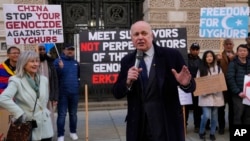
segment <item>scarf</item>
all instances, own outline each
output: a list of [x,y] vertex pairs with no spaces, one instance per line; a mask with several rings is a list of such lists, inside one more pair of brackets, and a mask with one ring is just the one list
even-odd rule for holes
[[7,59],[4,63],[8,66],[11,71],[14,72],[16,69],[16,67],[12,66],[10,63],[10,59]]
[[35,79],[35,80],[32,79],[29,74],[27,74],[26,72],[25,77],[29,84],[33,89],[36,93],[37,94],[37,98],[41,97],[40,96],[39,89],[39,78],[36,74]]

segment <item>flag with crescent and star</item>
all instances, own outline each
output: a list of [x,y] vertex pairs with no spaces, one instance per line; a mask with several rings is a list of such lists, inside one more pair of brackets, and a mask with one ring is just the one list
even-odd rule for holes
[[216,7],[210,8],[212,7],[208,8],[201,8],[200,15],[200,24],[199,35],[200,37],[213,38],[246,38],[248,33],[249,13],[249,7]]

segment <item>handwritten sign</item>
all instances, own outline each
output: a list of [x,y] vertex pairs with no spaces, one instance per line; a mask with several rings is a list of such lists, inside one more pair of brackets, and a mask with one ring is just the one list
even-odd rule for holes
[[244,84],[243,89],[246,94],[246,98],[244,98],[242,102],[244,103],[242,104],[249,105],[250,105],[250,76],[246,75],[244,77]]
[[194,96],[196,96],[208,94],[212,93],[221,92],[227,90],[227,88],[225,80],[224,74],[220,73],[221,74],[215,75],[207,76],[195,78],[196,84],[196,90],[194,92]]
[[16,4],[3,4],[4,21],[5,29],[6,42],[8,45],[23,44],[31,44],[46,43],[50,42],[55,43],[63,43],[63,27],[62,22],[61,5],[38,5]]
[[189,105],[193,104],[192,98],[192,94],[191,93],[187,93],[182,90],[182,89],[178,87],[179,100],[181,105]]

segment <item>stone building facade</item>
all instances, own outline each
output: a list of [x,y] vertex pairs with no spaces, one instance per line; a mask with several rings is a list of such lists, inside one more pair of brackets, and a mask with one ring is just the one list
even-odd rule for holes
[[[201,54],[206,50],[210,49],[216,51],[214,52],[219,52],[220,50],[221,43],[223,39],[215,39],[203,38],[199,38],[199,28],[200,12],[200,8],[205,7],[223,7],[244,6],[248,6],[248,0],[145,0],[143,8],[144,8],[144,19],[150,23],[154,28],[169,28],[182,27],[187,29],[188,49],[192,43],[195,42],[199,43],[201,47]],[[245,39],[235,39],[234,41],[236,46],[241,43],[245,43]]]
[[[248,0],[143,0],[143,8],[144,20],[149,22],[153,28],[176,28],[183,27],[187,29],[188,49],[192,43],[195,42],[199,43],[201,46],[201,55],[204,50],[210,49],[216,51],[214,52],[219,52],[221,44],[222,39],[217,39],[199,38],[199,28],[200,8],[205,7],[220,7],[243,6],[248,6]],[[46,4],[49,2],[46,0],[0,0],[0,14],[3,15],[3,11],[2,4]],[[5,40],[3,16],[0,16],[0,45],[4,44]],[[6,50],[0,48],[0,63],[6,58]],[[34,45],[20,45],[21,50],[27,50],[34,49]],[[241,43],[245,43],[244,39],[235,39],[235,46]]]

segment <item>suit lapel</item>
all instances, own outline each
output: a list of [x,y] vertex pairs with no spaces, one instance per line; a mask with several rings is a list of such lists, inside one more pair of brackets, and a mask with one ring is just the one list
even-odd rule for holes
[[149,73],[149,77],[148,84],[146,89],[146,93],[148,93],[148,91],[152,84],[153,80],[155,76],[155,62],[154,64],[155,60],[154,58],[152,61],[152,62]]
[[21,80],[21,84],[23,88],[23,90],[24,88],[27,93],[27,96],[28,94],[31,98],[31,99],[35,101],[36,99],[36,95],[37,97],[36,93],[30,85],[26,79],[27,78],[22,78]]
[[161,52],[157,49],[159,49],[159,47],[155,47],[155,72],[158,72],[154,74],[156,75],[154,76],[158,79],[157,80],[159,83],[160,88],[164,87],[163,86],[165,76],[166,66],[167,65],[165,61],[164,55],[160,55]]

